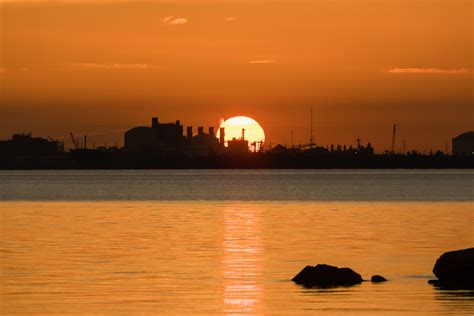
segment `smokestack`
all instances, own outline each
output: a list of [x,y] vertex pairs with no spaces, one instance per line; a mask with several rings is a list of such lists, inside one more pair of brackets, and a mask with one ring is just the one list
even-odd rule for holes
[[214,127],[209,127],[209,135],[215,136]]
[[198,127],[198,134],[201,135],[205,132],[203,132],[203,127],[201,126],[202,127]]
[[188,126],[190,127],[187,127],[187,139],[190,140],[192,139],[192,132],[193,134],[192,130],[192,126]]
[[180,120],[176,120],[176,125],[179,126],[180,124]]
[[221,126],[220,131],[219,141],[222,146],[224,146],[225,140],[225,129],[226,128],[222,127]]
[[158,126],[158,118],[156,117],[152,117],[152,128],[157,128]]

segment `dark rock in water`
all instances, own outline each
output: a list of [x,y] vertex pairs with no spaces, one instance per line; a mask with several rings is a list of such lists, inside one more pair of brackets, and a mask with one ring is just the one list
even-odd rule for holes
[[307,266],[292,279],[295,283],[303,285],[308,288],[317,287],[323,288],[341,286],[349,286],[359,284],[363,281],[361,275],[348,268],[339,268],[324,264],[320,264],[316,266]]
[[386,282],[388,280],[382,276],[378,275],[373,275],[371,278],[371,282],[376,283]]
[[438,282],[433,282],[433,284],[443,287],[457,289],[474,289],[474,247],[466,249],[448,252],[444,253],[437,261],[433,269],[433,273],[438,277]]

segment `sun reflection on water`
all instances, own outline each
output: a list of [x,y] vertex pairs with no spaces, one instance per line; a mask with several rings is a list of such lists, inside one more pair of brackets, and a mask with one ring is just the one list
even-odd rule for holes
[[235,207],[224,209],[224,238],[223,247],[224,251],[223,262],[224,312],[226,315],[249,314],[263,314],[263,265],[264,243],[262,237],[262,220],[260,211],[252,208],[244,208]]

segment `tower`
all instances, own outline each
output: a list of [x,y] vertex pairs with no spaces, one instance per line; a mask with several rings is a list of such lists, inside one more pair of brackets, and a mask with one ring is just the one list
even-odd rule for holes
[[223,127],[221,127],[219,131],[220,133],[219,137],[219,141],[222,147],[223,146],[225,145],[225,128]]
[[192,130],[192,126],[188,126],[187,129],[187,140],[191,140],[192,138],[193,133]]

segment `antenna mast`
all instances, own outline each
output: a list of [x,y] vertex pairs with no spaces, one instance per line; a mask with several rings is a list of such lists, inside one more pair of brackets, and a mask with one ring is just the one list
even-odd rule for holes
[[313,128],[313,106],[311,106],[310,113],[310,148],[312,148],[314,143]]
[[293,129],[291,132],[291,148],[293,149],[294,148],[293,135]]
[[393,128],[392,141],[392,145],[391,152],[394,153],[395,153],[395,148],[396,132],[396,124],[394,124]]

